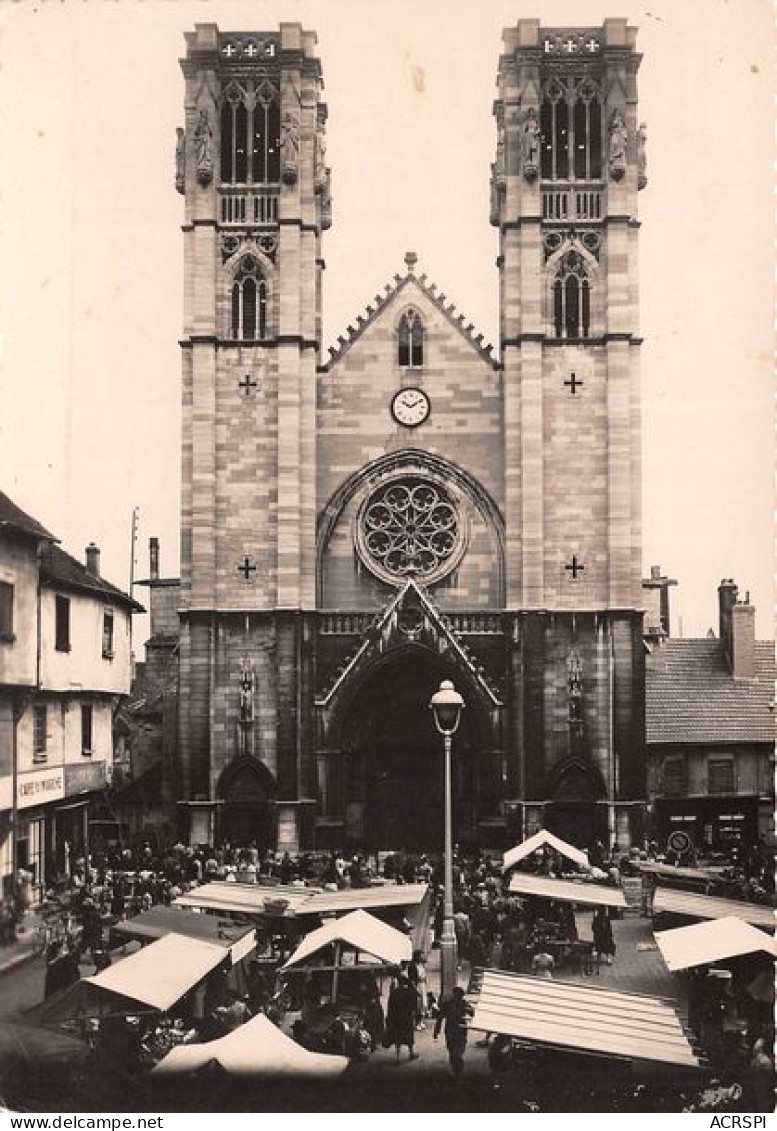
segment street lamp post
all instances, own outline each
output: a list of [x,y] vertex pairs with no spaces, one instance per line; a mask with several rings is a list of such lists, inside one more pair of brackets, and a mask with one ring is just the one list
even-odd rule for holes
[[443,928],[440,941],[441,959],[441,997],[450,996],[457,982],[457,950],[453,914],[453,856],[452,823],[451,759],[452,737],[458,728],[464,703],[451,681],[443,680],[438,691],[433,695],[429,706],[433,711],[436,728],[443,735],[445,756],[445,823]]

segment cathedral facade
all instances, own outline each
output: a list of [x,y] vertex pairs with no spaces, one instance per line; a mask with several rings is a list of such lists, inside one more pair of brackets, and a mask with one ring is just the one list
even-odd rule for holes
[[179,130],[175,181],[184,198],[183,432],[178,794],[181,832],[193,842],[220,840],[282,848],[439,849],[442,840],[443,748],[428,703],[442,679],[451,679],[466,703],[453,751],[454,839],[493,848],[543,825],[582,845],[640,838],[645,805],[644,670],[641,600],[640,434],[637,193],[645,182],[644,134],[638,120],[636,31],[613,18],[594,28],[545,28],[528,19],[505,31],[499,60],[490,220],[499,230],[500,339],[497,357],[408,253],[404,269],[362,310],[326,358],[322,342],[323,234],[332,222],[321,68],[313,34],[292,23],[266,33],[228,33],[203,23],[185,37],[185,125]]

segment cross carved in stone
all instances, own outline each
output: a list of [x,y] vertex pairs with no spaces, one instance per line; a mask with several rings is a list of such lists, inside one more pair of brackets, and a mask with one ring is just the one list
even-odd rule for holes
[[228,42],[222,50],[223,54],[224,54],[229,58],[236,53],[237,49],[234,44]]
[[251,574],[257,571],[257,567],[248,556],[245,556],[243,562],[238,565],[237,570],[242,573],[245,580],[247,581],[251,579]]
[[238,382],[238,386],[246,398],[249,397],[254,389],[258,389],[259,385],[257,381],[249,374],[246,374],[243,379]]
[[573,372],[570,378],[564,381],[564,385],[570,389],[571,395],[576,395],[577,388],[582,388],[584,384],[583,380],[577,378],[575,373]]
[[578,578],[578,573],[584,572],[585,566],[578,561],[576,554],[573,554],[571,564],[566,564],[564,568],[569,572],[570,572],[572,580],[576,581]]
[[259,54],[259,48],[253,43],[248,43],[244,49],[244,54],[251,58]]
[[592,54],[598,52],[600,47],[599,42],[595,39],[592,38],[587,41],[585,45],[588,52]]

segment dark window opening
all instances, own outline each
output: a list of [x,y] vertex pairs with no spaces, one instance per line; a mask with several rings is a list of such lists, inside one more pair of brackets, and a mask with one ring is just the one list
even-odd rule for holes
[[228,87],[220,114],[221,134],[221,183],[254,184],[278,183],[280,179],[280,102],[277,89],[265,78],[250,95],[242,85],[235,84]]
[[602,114],[599,86],[591,79],[563,82],[553,78],[548,84],[540,109],[541,155],[541,177],[545,180],[599,180],[602,175]]
[[55,649],[59,651],[69,651],[71,646],[70,641],[70,600],[64,596],[56,595],[55,600]]
[[553,179],[553,106],[548,98],[542,101],[540,116],[541,146],[541,177],[545,180]]
[[720,759],[710,758],[708,764],[708,793],[713,794],[729,794],[735,792],[734,773],[734,765],[732,759]]
[[234,136],[233,107],[229,102],[225,102],[222,107],[220,121],[221,167],[221,182],[228,183],[235,180],[234,169],[234,157],[233,150]]
[[0,582],[0,640],[12,641],[14,636],[14,585],[6,582]]
[[104,610],[103,620],[102,653],[104,658],[112,658],[114,654],[114,616],[112,610]]
[[82,704],[81,709],[81,736],[82,754],[89,755],[92,753],[93,731],[93,708],[91,704]]
[[682,795],[685,791],[685,766],[682,758],[670,758],[665,761],[663,767],[663,791],[666,795],[675,796]]
[[557,338],[575,339],[588,337],[591,325],[591,303],[590,284],[586,276],[584,263],[581,255],[575,251],[570,251],[561,261],[556,278],[553,284],[553,330]]
[[401,368],[421,368],[424,363],[424,329],[422,321],[416,312],[411,310],[402,315],[398,329],[398,363]]
[[267,335],[268,293],[266,282],[256,261],[248,257],[239,266],[235,276],[231,294],[231,318],[230,322],[231,336],[236,339],[255,340],[263,340]]
[[37,761],[45,760],[47,745],[47,708],[45,704],[35,704],[33,711],[33,749],[34,759]]

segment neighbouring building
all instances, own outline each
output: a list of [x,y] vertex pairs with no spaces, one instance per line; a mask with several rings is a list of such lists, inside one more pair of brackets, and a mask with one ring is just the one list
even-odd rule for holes
[[646,621],[646,733],[648,764],[648,792],[651,808],[651,834],[663,845],[671,832],[679,828],[688,833],[697,850],[725,852],[737,844],[752,846],[760,839],[774,847],[775,644],[755,639],[755,611],[747,595],[741,601],[734,581],[724,579],[719,586],[719,631],[701,639],[674,638],[670,635],[668,585],[676,584],[654,569],[647,583],[652,596]]
[[267,32],[225,32],[208,22],[186,35],[184,126],[178,130],[176,186],[185,198],[179,736],[175,783],[182,835],[194,842],[222,839],[293,849],[311,846],[438,848],[442,838],[442,753],[427,704],[442,678],[452,679],[467,702],[453,757],[456,840],[491,846],[544,825],[577,843],[641,840],[646,801],[641,566],[638,244],[638,190],[646,185],[644,135],[638,116],[636,30],[619,18],[595,27],[549,28],[524,18],[505,31],[497,71],[490,221],[499,231],[500,342],[497,356],[408,253],[404,269],[357,315],[327,357],[322,340],[323,234],[332,222],[322,73],[314,34],[291,22]]
[[93,543],[86,549],[86,565],[67,554],[41,525],[0,492],[0,872],[5,886],[11,883],[15,865],[31,874],[35,897],[58,874],[71,870],[77,858],[83,857],[100,829],[90,829],[90,818],[110,779],[113,760],[113,720],[120,701],[129,693],[131,673],[131,614],[143,608],[100,576],[100,553]]

